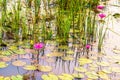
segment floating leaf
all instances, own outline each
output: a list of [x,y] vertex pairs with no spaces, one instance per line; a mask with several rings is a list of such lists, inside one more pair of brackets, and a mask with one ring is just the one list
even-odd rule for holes
[[51,80],[58,80],[58,77],[56,75],[52,74],[48,74]]
[[1,54],[6,56],[10,56],[11,54],[11,52],[7,51],[2,51],[2,53]]
[[118,13],[116,13],[112,15],[116,18],[120,18],[120,14]]
[[78,60],[80,65],[83,65],[88,64],[94,62],[92,60],[85,58],[81,58]]
[[27,63],[19,60],[18,60],[11,63],[15,66],[23,66]]
[[106,80],[109,80],[109,78],[107,74],[102,71],[99,71],[98,74],[99,77]]
[[54,52],[52,53],[46,54],[46,56],[51,57],[59,57],[63,56],[63,53],[58,52]]
[[70,50],[65,53],[69,54],[74,54],[74,51]]
[[85,76],[84,75],[79,73],[80,74],[71,74],[76,78],[84,78]]
[[112,72],[120,73],[120,68],[118,67],[114,67],[112,68],[111,69]]
[[9,65],[4,62],[0,62],[0,68],[4,68],[8,66]]
[[39,70],[43,72],[49,72],[53,69],[52,68],[51,66],[38,66],[38,70]]
[[11,61],[11,58],[7,57],[8,56],[4,56],[3,55],[2,60],[6,62]]
[[4,80],[11,80],[10,77],[5,77]]
[[108,66],[111,65],[107,62],[97,62],[98,65],[103,66]]
[[62,57],[62,59],[66,61],[70,61],[74,59],[74,58],[70,56],[65,56],[67,57]]
[[0,80],[4,80],[4,76],[0,76]]
[[24,49],[21,49],[14,51],[18,54],[25,54],[25,50]]
[[49,80],[49,79],[48,75],[43,75],[40,77],[44,80]]
[[36,70],[36,66],[32,65],[25,65],[23,68],[23,69],[28,70]]
[[94,72],[86,72],[85,75],[87,75],[88,78],[93,79],[98,79],[98,75]]
[[75,79],[74,78],[71,74],[62,73],[63,76],[71,79]]
[[79,72],[86,72],[87,70],[85,68],[81,67],[75,67],[74,69]]

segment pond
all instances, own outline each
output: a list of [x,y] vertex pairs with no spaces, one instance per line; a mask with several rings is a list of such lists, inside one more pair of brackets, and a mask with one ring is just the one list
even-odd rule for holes
[[25,0],[14,0],[8,1],[7,0],[0,1],[0,7],[2,11],[0,11],[0,25],[2,26],[0,29],[0,69],[0,80],[120,80],[120,47],[119,43],[120,39],[120,0],[103,0],[99,1],[95,0],[88,1],[84,0],[80,4],[80,1],[78,0],[74,3],[74,0],[69,1],[57,0],[59,1],[53,0],[34,0],[36,1],[29,0],[23,1]]

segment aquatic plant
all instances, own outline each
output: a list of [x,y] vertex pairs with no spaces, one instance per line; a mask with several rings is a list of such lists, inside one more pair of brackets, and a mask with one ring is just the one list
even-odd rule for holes
[[104,9],[104,6],[103,5],[99,5],[98,4],[97,9],[102,9],[100,10]]
[[43,48],[44,47],[44,43],[41,42],[39,43],[34,44],[34,49],[39,50]]
[[105,18],[107,16],[103,13],[99,13],[101,14],[98,14],[101,19]]

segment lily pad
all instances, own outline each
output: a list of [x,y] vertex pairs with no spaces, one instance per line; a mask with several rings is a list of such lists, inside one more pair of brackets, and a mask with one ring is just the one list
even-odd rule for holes
[[99,77],[106,80],[109,80],[109,78],[107,74],[102,71],[99,71],[98,74]]
[[5,77],[4,80],[11,80],[10,77]]
[[27,63],[19,60],[18,60],[11,63],[15,66],[23,66]]
[[43,75],[40,77],[44,80],[49,80],[49,76],[47,75]]
[[25,65],[23,68],[23,69],[28,70],[36,70],[36,66],[32,65]]
[[107,62],[97,62],[98,65],[103,66],[108,66],[111,65]]
[[13,53],[10,52],[8,51],[4,51],[3,50],[2,55],[9,56]]
[[12,58],[6,57],[8,56],[4,56],[2,57],[1,57],[3,61],[7,62],[12,60],[10,59]]
[[75,67],[74,69],[79,72],[86,72],[87,70],[85,68],[81,67]]
[[63,56],[63,53],[58,52],[54,52],[52,53],[46,54],[46,56],[51,57],[59,57]]
[[9,65],[4,62],[0,62],[0,68],[4,68],[8,66]]
[[16,50],[15,53],[20,54],[25,54],[25,50],[23,49],[18,49],[20,50]]
[[74,51],[70,50],[65,53],[69,54],[74,54]]
[[49,72],[53,69],[52,68],[51,66],[38,66],[38,70],[39,70],[43,72]]
[[83,65],[88,64],[94,62],[92,60],[85,58],[81,58],[78,60],[80,65]]
[[11,76],[11,79],[14,80],[23,80],[23,76],[20,75],[14,76],[15,75]]
[[120,73],[120,68],[118,67],[114,67],[112,68],[111,69],[112,72]]
[[76,78],[84,78],[85,76],[84,75],[79,73],[80,74],[71,74]]
[[98,77],[97,73],[93,72],[87,72],[86,71],[85,76],[86,74],[89,79],[94,79],[92,80],[96,79],[94,80],[98,79]]
[[53,80],[58,80],[58,77],[56,75],[52,74],[48,74],[50,79]]

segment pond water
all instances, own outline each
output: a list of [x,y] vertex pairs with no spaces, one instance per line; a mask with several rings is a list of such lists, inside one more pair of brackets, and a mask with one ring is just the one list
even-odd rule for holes
[[[108,29],[106,37],[104,43],[102,52],[105,53],[99,56],[101,60],[99,61],[101,62],[103,61],[108,63],[105,64],[110,64],[106,67],[105,65],[104,67],[102,66],[101,65],[96,67],[93,71],[96,72],[99,70],[106,70],[110,68],[112,71],[112,72],[108,74],[109,78],[108,80],[119,80],[120,78],[120,71],[117,72],[117,71],[120,67],[119,64],[114,63],[117,62],[119,63],[120,58],[120,54],[116,54],[113,50],[113,49],[117,50],[116,49],[120,50],[120,44],[119,46],[120,38],[120,19],[116,19],[112,16],[110,16],[105,20],[109,23],[105,24],[106,27],[107,25],[109,29]],[[79,72],[74,69],[76,67],[80,66],[79,64],[78,60],[76,60],[76,55],[78,59],[79,58],[82,57],[86,57],[86,55],[87,54],[83,52],[79,52],[79,48],[75,48],[73,49],[71,48],[72,44],[70,43],[69,42],[70,50],[74,50],[74,56],[72,53],[73,59],[74,60],[64,60],[60,57],[47,57],[40,55],[39,58],[39,65],[50,66],[52,67],[52,70],[50,71],[49,72],[57,75],[61,75],[63,73],[69,74],[78,73],[76,74],[80,73],[85,74],[85,72]],[[41,77],[43,75],[48,74],[48,72],[42,72],[43,71],[33,70],[26,70],[21,66],[22,67],[17,67],[13,65],[12,66],[12,62],[17,61],[15,60],[20,60],[26,62],[27,65],[32,65],[30,64],[35,63],[31,61],[33,60],[31,52],[26,54],[22,55],[9,56],[10,59],[11,57],[11,61],[7,61],[8,67],[4,68],[0,68],[0,75],[3,76],[9,76],[16,75],[21,74],[19,75],[24,75],[29,74],[27,75],[31,76],[30,80],[34,80],[34,77],[33,79],[32,74],[36,75],[35,76],[35,80],[42,80]],[[108,3],[108,5],[105,10],[104,12],[107,14],[109,14],[113,15],[115,13],[120,13],[120,7],[114,6],[112,5],[119,5],[119,4],[118,0],[110,0]],[[60,50],[56,48],[59,48],[55,46],[58,44],[49,43],[47,44],[46,45],[44,51],[44,55],[46,55],[53,52],[55,50],[64,54],[66,54],[66,50]],[[97,64],[98,64],[97,61],[98,61],[97,57],[98,57],[97,53],[97,49],[96,42],[93,47],[93,51],[89,54],[89,59],[92,59],[93,61],[92,65]],[[83,66],[80,67],[87,69],[87,72],[92,72],[92,68],[94,68],[89,65],[91,64],[87,64]],[[85,76],[85,78],[78,80],[87,80],[87,76]],[[105,80],[100,78],[96,80]],[[43,52],[39,53],[42,54]],[[69,55],[70,57],[72,56],[70,55]],[[81,49],[80,51],[82,51]],[[83,55],[84,53],[85,55]]]

